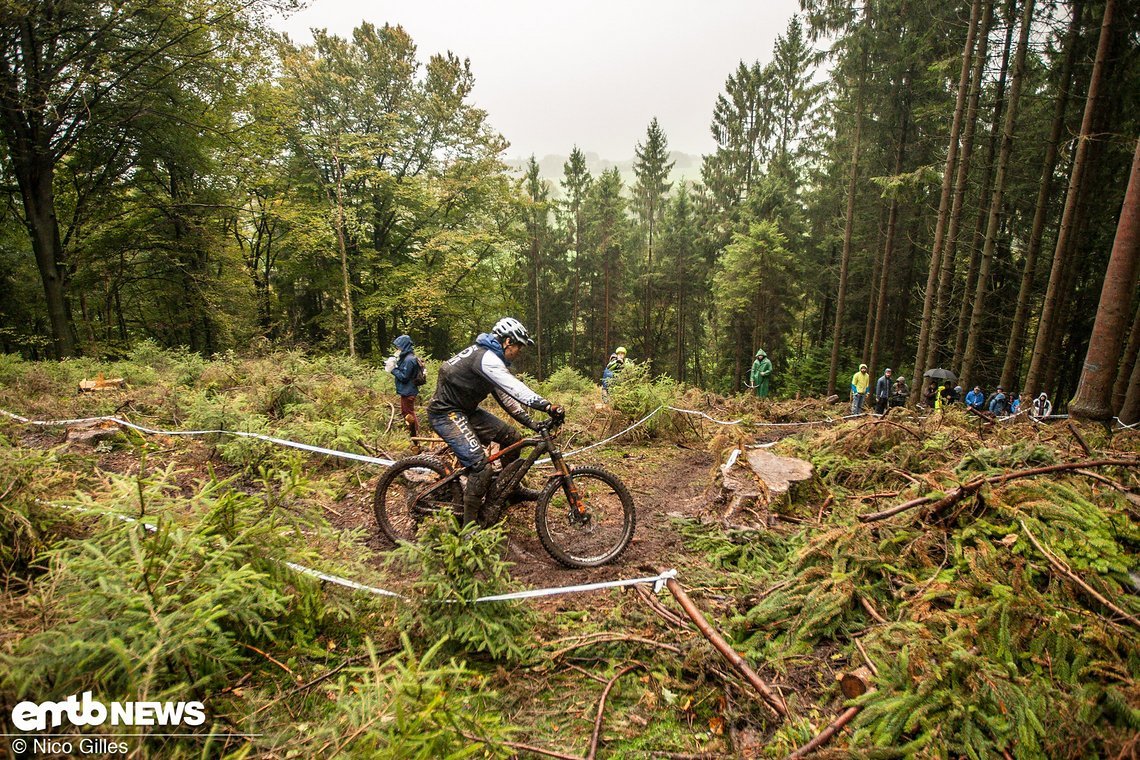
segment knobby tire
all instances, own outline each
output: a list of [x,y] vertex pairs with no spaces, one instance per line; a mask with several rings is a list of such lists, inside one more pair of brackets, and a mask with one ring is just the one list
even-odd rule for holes
[[632,539],[636,523],[636,516],[632,496],[619,478],[600,467],[577,467],[571,469],[570,476],[586,506],[590,521],[584,525],[576,525],[570,516],[570,504],[564,488],[565,476],[553,477],[546,486],[536,505],[535,514],[536,531],[543,546],[552,557],[566,567],[575,568],[595,567],[612,562],[625,551]]
[[379,528],[392,543],[397,544],[401,541],[415,541],[420,521],[432,512],[452,511],[462,514],[463,491],[458,478],[430,495],[431,499],[426,503],[417,499],[419,495],[448,475],[448,469],[442,461],[433,455],[418,455],[399,460],[388,468],[377,483],[374,499],[374,512]]

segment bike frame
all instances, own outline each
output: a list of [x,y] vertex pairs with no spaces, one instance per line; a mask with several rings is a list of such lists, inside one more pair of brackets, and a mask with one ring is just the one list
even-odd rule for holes
[[[552,464],[557,474],[563,476],[562,487],[577,517],[585,517],[586,510],[570,475],[570,468],[565,462],[562,454],[554,443],[550,428],[541,427],[538,435],[523,439],[497,452],[488,458],[488,465],[510,452],[522,449],[529,445],[532,449],[529,455],[520,460],[521,464],[505,483],[500,485],[499,492],[504,495],[509,494],[521,481],[532,468],[542,454],[549,453]],[[430,496],[440,488],[469,472],[469,467],[460,467],[433,485],[418,496],[417,500]]]

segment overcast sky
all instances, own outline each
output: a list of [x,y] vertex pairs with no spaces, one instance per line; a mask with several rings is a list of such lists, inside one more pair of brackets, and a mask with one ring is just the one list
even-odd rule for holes
[[401,24],[417,45],[420,60],[446,50],[470,59],[475,78],[474,103],[488,112],[491,124],[512,143],[507,156],[568,154],[573,145],[611,160],[630,159],[651,118],[657,116],[672,150],[701,155],[713,149],[709,125],[716,96],[739,61],[770,61],[773,44],[799,6],[797,0],[567,0],[555,3],[536,0],[314,0],[307,9],[274,24],[297,42],[311,43],[310,28],[318,27],[346,37],[362,22]]

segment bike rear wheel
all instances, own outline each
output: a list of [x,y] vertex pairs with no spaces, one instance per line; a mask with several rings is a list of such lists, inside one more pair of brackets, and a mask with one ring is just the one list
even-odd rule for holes
[[386,537],[395,544],[401,541],[415,541],[420,522],[429,515],[442,512],[462,514],[463,491],[458,478],[430,492],[426,493],[449,474],[447,466],[436,457],[429,455],[418,455],[396,461],[380,478],[374,496],[374,511],[378,525]]
[[619,478],[603,469],[595,467],[572,468],[570,476],[586,511],[580,519],[572,507],[564,486],[565,476],[554,477],[547,485],[537,503],[535,513],[536,531],[543,546],[553,558],[567,567],[580,568],[604,565],[619,557],[632,540],[636,521],[635,509],[631,495]]

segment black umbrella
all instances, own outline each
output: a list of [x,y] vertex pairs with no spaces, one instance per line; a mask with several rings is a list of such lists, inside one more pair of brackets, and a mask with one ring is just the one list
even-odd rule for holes
[[924,377],[940,380],[945,380],[950,382],[954,382],[957,380],[957,376],[949,370],[942,368],[934,368],[928,370],[924,373]]

